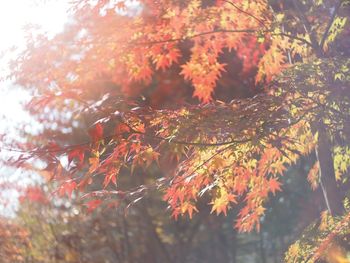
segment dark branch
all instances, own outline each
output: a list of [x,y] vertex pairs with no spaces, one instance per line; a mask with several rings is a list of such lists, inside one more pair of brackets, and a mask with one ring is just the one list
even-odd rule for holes
[[244,10],[236,5],[232,2],[225,0],[222,1],[225,2],[229,4],[235,8],[239,11],[249,16],[257,21],[268,30],[267,26],[266,25],[263,21],[252,14]]
[[196,38],[202,36],[219,33],[256,33],[260,31],[256,29],[238,29],[234,30],[224,29],[218,29],[216,30],[198,33],[190,36],[186,36],[181,38],[175,38],[164,40],[155,41],[141,42],[137,42],[133,44],[136,45],[151,45],[167,43],[176,42],[180,42],[191,39]]
[[332,26],[335,19],[341,6],[343,1],[341,0],[339,0],[330,19],[327,26],[325,31],[322,37],[320,44],[320,47],[323,51],[323,47],[327,38],[328,37],[331,26]]
[[220,33],[246,33],[250,34],[257,33],[271,33],[271,35],[276,36],[283,36],[288,37],[288,38],[297,40],[311,47],[314,47],[312,43],[308,41],[307,40],[297,36],[285,33],[279,32],[281,33],[272,33],[275,31],[271,30],[263,30],[263,31],[255,29],[243,29],[231,30],[219,29],[213,31],[203,32],[189,36],[181,38],[175,38],[164,40],[154,41],[142,42],[134,43],[134,45],[152,45],[168,43],[177,42],[181,42],[202,36]]
[[[310,23],[302,9],[302,5],[301,4],[298,0],[293,0],[293,3],[296,10],[297,10],[298,16],[301,22],[305,28],[306,32],[309,36],[311,41],[311,46],[315,49],[316,53],[321,53],[320,52],[318,41],[314,31],[312,29]],[[319,55],[321,54],[317,54]]]

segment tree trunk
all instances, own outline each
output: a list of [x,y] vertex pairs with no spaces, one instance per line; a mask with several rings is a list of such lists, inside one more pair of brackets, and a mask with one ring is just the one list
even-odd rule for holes
[[319,164],[319,171],[320,183],[327,208],[330,214],[333,216],[341,215],[343,212],[341,195],[338,188],[335,176],[333,159],[331,149],[331,145],[328,137],[326,131],[325,126],[321,120],[318,126],[318,139],[316,149],[316,154]]
[[232,263],[237,263],[237,251],[238,241],[237,234],[238,234],[236,229],[233,229],[232,232],[232,244],[231,253],[232,259]]
[[260,258],[260,262],[262,263],[266,263],[266,256],[264,242],[263,232],[264,231],[260,230],[259,235],[259,244]]

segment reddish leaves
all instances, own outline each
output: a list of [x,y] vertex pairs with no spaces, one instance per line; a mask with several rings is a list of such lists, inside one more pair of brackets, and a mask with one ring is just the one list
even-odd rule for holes
[[102,138],[103,140],[103,127],[101,123],[98,123],[96,124],[88,131],[91,138],[93,142],[97,142],[101,140]]
[[68,164],[72,164],[71,163],[75,158],[78,162],[78,165],[81,166],[83,164],[84,160],[85,153],[86,149],[82,147],[75,147],[75,148],[71,150],[68,154]]
[[36,202],[40,203],[45,204],[49,201],[48,200],[45,194],[40,187],[36,187],[30,186],[31,187],[27,187],[24,192],[19,198],[20,202],[28,201],[31,202]]
[[58,190],[58,194],[62,197],[66,195],[71,199],[72,193],[77,187],[77,183],[73,180],[68,180],[61,184],[61,185]]
[[88,201],[85,205],[87,207],[87,211],[91,213],[92,212],[102,204],[102,200],[96,199],[97,200],[92,200]]

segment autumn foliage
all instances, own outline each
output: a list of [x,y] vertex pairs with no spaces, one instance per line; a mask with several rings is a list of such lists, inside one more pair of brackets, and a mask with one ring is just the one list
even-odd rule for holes
[[[203,198],[208,201],[212,213],[226,215],[231,208],[237,208],[237,218],[234,224],[240,231],[258,230],[268,197],[283,189],[280,180],[286,170],[301,158],[317,152],[317,159],[307,178],[313,188],[318,188],[320,177],[322,188],[330,199],[326,201],[328,210],[336,215],[341,210],[335,180],[342,181],[350,164],[348,154],[350,105],[348,92],[350,62],[346,55],[347,17],[348,7],[346,1],[311,1],[217,0],[111,1],[101,0],[94,4],[81,0],[72,5],[73,18],[62,33],[51,39],[44,36],[30,36],[27,49],[13,64],[12,78],[35,95],[26,108],[46,127],[45,131],[37,136],[35,144],[16,144],[23,154],[16,164],[20,165],[35,158],[45,162],[45,178],[58,183],[57,194],[69,197],[84,191],[89,212],[100,206],[119,206],[125,201],[129,206],[139,201],[151,190],[161,190],[174,218],[186,214],[191,218],[198,211],[197,202]],[[155,173],[153,180],[127,188],[120,177],[141,173]],[[73,140],[69,135],[79,129],[79,138]],[[332,178],[326,180],[323,174],[329,174]],[[328,173],[329,168],[337,178]]]
[[29,235],[27,231],[19,225],[12,223],[8,222],[5,218],[1,218],[0,227],[0,242],[1,246],[0,253],[3,262],[26,262],[23,256],[26,250],[30,247]]

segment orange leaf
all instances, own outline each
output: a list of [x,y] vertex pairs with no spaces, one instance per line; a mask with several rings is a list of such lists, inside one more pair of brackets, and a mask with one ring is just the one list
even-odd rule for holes
[[276,192],[277,191],[281,191],[281,183],[276,180],[278,179],[274,178],[271,178],[268,183],[269,185],[270,190],[274,195]]

